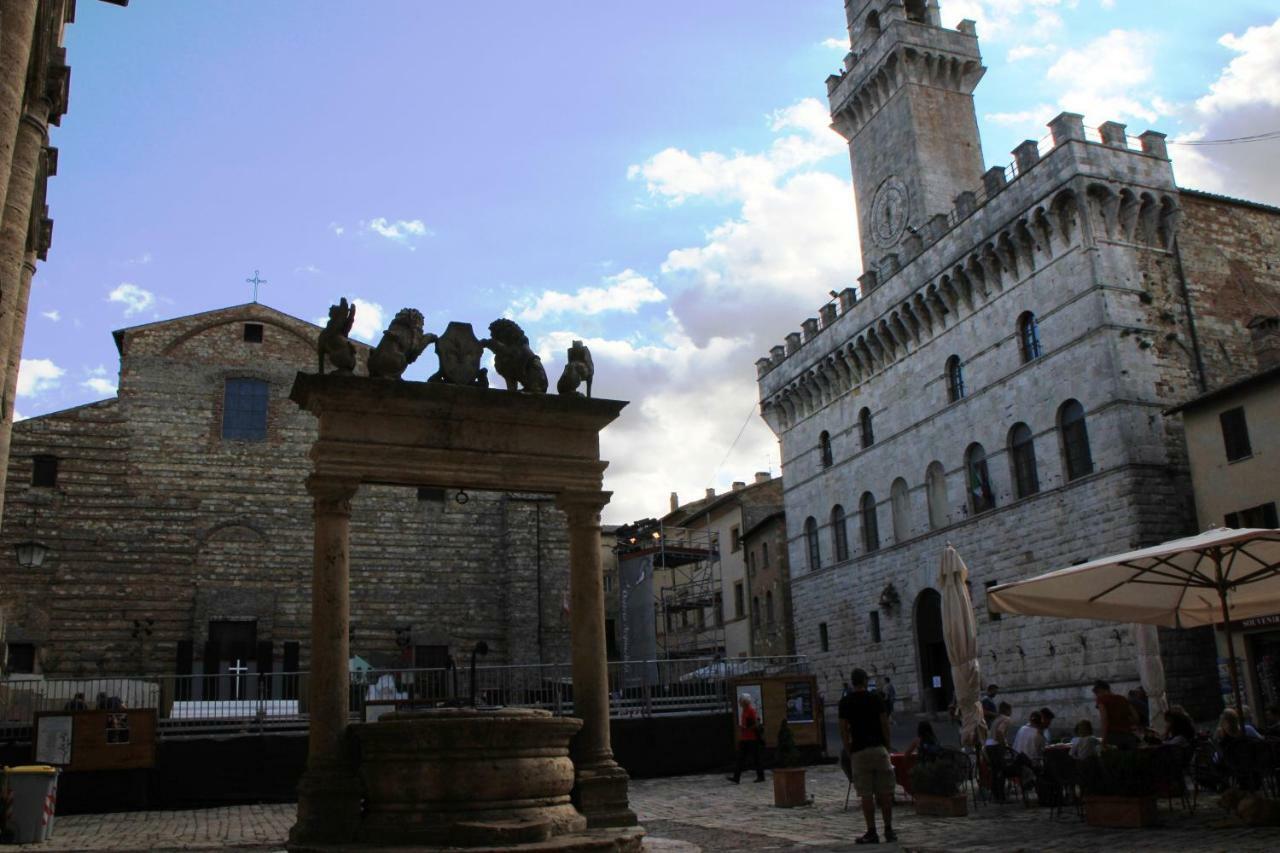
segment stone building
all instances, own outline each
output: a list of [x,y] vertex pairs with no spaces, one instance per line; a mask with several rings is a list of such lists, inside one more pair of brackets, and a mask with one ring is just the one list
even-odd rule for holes
[[[852,665],[893,675],[904,707],[930,711],[945,706],[950,690],[936,577],[941,551],[951,541],[968,564],[979,623],[983,673],[1022,711],[1048,703],[1081,716],[1092,711],[1086,685],[1101,676],[1126,687],[1137,681],[1133,645],[1115,625],[988,614],[983,588],[1181,535],[1197,528],[1182,430],[1164,409],[1258,369],[1247,323],[1280,293],[1280,210],[1178,188],[1162,134],[1150,130],[1134,140],[1114,121],[1087,130],[1080,115],[1063,113],[1050,123],[1051,137],[1018,145],[1012,166],[984,169],[972,93],[985,72],[973,22],[944,29],[934,0],[851,0],[845,4],[851,43],[843,73],[827,79],[834,127],[849,141],[865,273],[757,363],[762,415],[781,440],[797,652],[809,655],[832,697]],[[1213,647],[1207,632],[1161,632],[1172,698],[1205,715],[1215,712]]]
[[[0,577],[11,658],[48,675],[73,675],[225,672],[237,660],[255,670],[282,672],[307,669],[313,532],[312,501],[304,485],[317,422],[287,397],[297,371],[315,372],[317,327],[263,305],[248,304],[116,331],[120,360],[118,397],[22,421],[15,426],[0,543]],[[462,661],[477,641],[488,641],[490,664],[562,663],[568,660],[567,537],[564,518],[547,496],[365,486],[352,508],[351,652],[378,666],[442,666],[451,655]],[[39,569],[16,566],[13,544],[31,538],[50,549]]]
[[[18,373],[23,346],[30,290],[37,262],[45,260],[52,243],[53,225],[46,202],[47,180],[57,173],[58,149],[50,145],[49,127],[58,125],[68,106],[70,75],[63,40],[66,25],[73,22],[77,0],[5,0],[0,7],[0,198],[4,198],[0,218],[0,487],[1,491],[11,438]],[[129,0],[104,0],[112,5],[125,6]]]
[[789,656],[795,653],[794,631],[785,517],[781,504],[749,526],[742,535],[743,548],[746,555],[747,578],[751,591],[751,656]]

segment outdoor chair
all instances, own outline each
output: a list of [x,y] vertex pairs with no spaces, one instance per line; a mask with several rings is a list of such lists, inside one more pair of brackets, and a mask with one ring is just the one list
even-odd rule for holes
[[1172,744],[1167,744],[1154,748],[1152,758],[1152,771],[1155,779],[1157,795],[1167,798],[1171,809],[1175,795],[1180,799],[1183,809],[1187,811],[1191,810],[1186,779],[1186,774],[1191,760],[1191,751],[1189,747]]
[[1060,813],[1063,807],[1068,804],[1074,806],[1078,817],[1083,817],[1083,805],[1079,790],[1079,773],[1078,764],[1067,749],[1046,749],[1043,767],[1043,785],[1040,790],[1052,792],[1048,804],[1050,808],[1050,819],[1054,818],[1056,813]]
[[1209,739],[1199,739],[1195,745],[1190,765],[1191,775],[1194,784],[1192,798],[1192,814],[1196,810],[1200,793],[1202,789],[1212,793],[1219,793],[1227,787],[1227,776],[1223,766],[1219,763],[1217,749]]
[[955,749],[943,748],[934,759],[939,763],[950,767],[961,791],[967,795],[972,794],[976,811],[979,805],[979,787],[974,759],[971,754]]
[[1266,794],[1272,770],[1271,750],[1265,741],[1252,738],[1242,737],[1229,740],[1222,744],[1221,752],[1230,785],[1246,791],[1261,791]]
[[1023,804],[1027,805],[1025,791],[1021,781],[1020,769],[1017,765],[1017,755],[1010,747],[998,744],[984,746],[984,752],[990,772],[990,787],[994,801],[998,803],[1008,802],[1008,786],[1012,781],[1018,794],[1022,799]]

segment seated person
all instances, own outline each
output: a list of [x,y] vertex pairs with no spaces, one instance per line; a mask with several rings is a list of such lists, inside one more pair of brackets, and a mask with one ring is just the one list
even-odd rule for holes
[[1013,709],[1009,703],[1001,702],[998,706],[998,713],[990,723],[988,738],[985,745],[996,745],[1011,746],[1009,733],[1012,726],[1011,714]]
[[1126,697],[1120,696],[1111,691],[1109,683],[1103,680],[1097,680],[1094,685],[1093,690],[1100,716],[1102,740],[1105,744],[1122,749],[1130,749],[1138,747],[1139,739],[1136,733],[1138,726],[1138,718],[1133,706]]
[[1273,704],[1268,706],[1265,710],[1265,714],[1263,734],[1268,737],[1280,737],[1280,705]]
[[1194,745],[1196,738],[1196,731],[1194,725],[1186,711],[1180,706],[1172,706],[1165,715],[1166,727],[1163,737],[1163,743],[1177,745]]
[[1045,725],[1040,711],[1033,711],[1029,718],[1029,722],[1018,730],[1015,736],[1012,747],[1015,752],[1025,756],[1033,763],[1041,762],[1046,744],[1044,734]]
[[1224,746],[1228,741],[1244,738],[1250,738],[1261,739],[1261,735],[1250,725],[1242,725],[1240,717],[1234,708],[1227,708],[1222,713],[1214,738],[1215,743],[1220,747]]
[[1099,755],[1101,750],[1101,740],[1094,735],[1092,725],[1089,720],[1080,720],[1074,730],[1075,735],[1072,739],[1070,753],[1072,759],[1082,760]]
[[927,721],[921,721],[917,728],[917,736],[906,749],[905,754],[909,756],[918,754],[922,762],[933,760],[941,751],[941,747],[931,724]]
[[1042,707],[1039,712],[1043,723],[1042,733],[1046,743],[1053,743],[1053,738],[1051,730],[1053,722],[1056,716],[1048,707]]

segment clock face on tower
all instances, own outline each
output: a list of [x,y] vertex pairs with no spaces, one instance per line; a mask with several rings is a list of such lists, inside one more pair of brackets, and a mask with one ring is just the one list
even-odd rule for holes
[[871,207],[869,229],[875,244],[882,248],[889,248],[897,244],[906,227],[909,201],[907,187],[897,176],[890,176],[877,189]]

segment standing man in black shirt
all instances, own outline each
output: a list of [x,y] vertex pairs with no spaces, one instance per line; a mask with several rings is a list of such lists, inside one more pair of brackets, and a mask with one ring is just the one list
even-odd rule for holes
[[856,844],[873,844],[879,842],[875,821],[875,805],[878,800],[884,823],[886,841],[896,841],[892,825],[892,808],[895,779],[889,753],[890,733],[887,711],[880,696],[867,690],[868,674],[859,668],[853,670],[851,676],[852,691],[839,702],[840,731],[845,750],[849,753],[854,785],[860,798],[867,829],[867,833],[856,839]]

